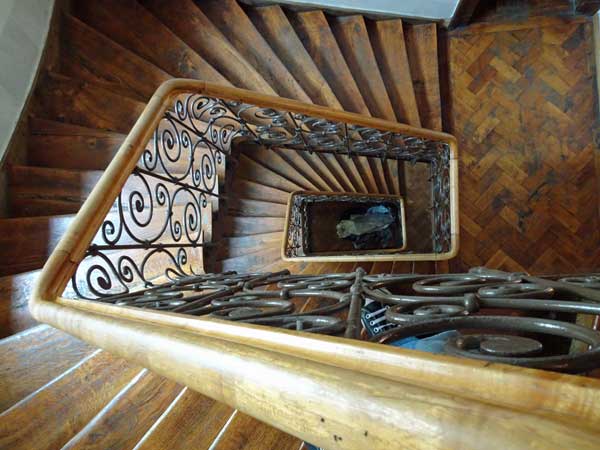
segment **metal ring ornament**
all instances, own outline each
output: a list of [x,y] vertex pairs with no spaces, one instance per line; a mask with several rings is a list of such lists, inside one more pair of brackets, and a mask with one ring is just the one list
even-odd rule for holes
[[451,339],[446,346],[448,353],[455,355],[497,363],[502,363],[561,372],[575,373],[590,370],[600,365],[600,335],[594,331],[578,325],[554,320],[528,317],[496,316],[458,316],[413,322],[386,332],[374,338],[374,342],[387,343],[409,337],[413,337],[453,330],[480,329],[487,329],[495,331],[505,331],[511,333],[536,333],[563,337],[580,341],[590,346],[590,350],[582,353],[561,355],[523,356],[498,356],[488,352],[475,351],[469,346],[462,345]]

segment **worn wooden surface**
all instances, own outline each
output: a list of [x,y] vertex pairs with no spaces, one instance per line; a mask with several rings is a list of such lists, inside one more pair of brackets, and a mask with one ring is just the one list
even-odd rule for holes
[[33,271],[22,272],[14,275],[9,275],[0,277],[0,338],[6,337],[35,326],[37,323],[32,317],[27,306],[35,282],[40,271],[33,270]]
[[[0,251],[3,257],[0,263],[0,275],[10,275],[41,268],[44,263],[74,218],[74,215],[64,215],[60,216],[47,216],[0,219]],[[30,237],[36,235],[36,240]]]
[[123,134],[48,120],[33,118],[29,122],[29,131],[27,155],[27,163],[33,166],[52,167],[66,169],[93,170],[103,170],[112,159],[125,138]]
[[267,449],[278,450],[297,450],[302,443],[299,439],[270,426],[238,411],[232,418],[225,431],[227,431],[215,442],[213,450],[229,450],[233,449],[246,450],[263,450]]
[[94,349],[84,342],[72,337],[61,331],[45,325],[40,325],[36,327],[0,341],[0,412],[2,412],[54,379],[93,353]]
[[442,130],[441,121],[440,95],[437,38],[437,26],[433,24],[415,24],[404,27],[406,46],[415,94],[422,126],[429,129]]
[[124,92],[131,90],[138,99],[145,100],[149,99],[159,85],[171,77],[164,71],[145,59],[119,44],[73,16],[67,15],[63,17],[62,28],[62,33],[60,69],[61,73],[89,81],[103,81],[124,88]]
[[246,60],[258,71],[278,95],[299,100],[305,102],[310,102],[310,98],[286,67],[277,56],[264,38],[258,31],[241,7],[235,0],[205,0],[199,4],[202,10],[221,31]]
[[[0,436],[0,446],[4,448],[19,449],[49,449],[60,448],[65,444],[95,416],[141,369],[121,359],[113,357],[105,352],[100,352],[83,361],[63,376],[55,379],[33,395],[25,398],[16,405],[0,414],[1,431]],[[69,397],[78,401],[68,401]]]
[[254,90],[265,93],[274,94],[275,90],[229,41],[226,37],[192,0],[185,0],[178,2],[177,8],[173,8],[172,2],[168,0],[146,0],[141,3],[147,8],[192,48],[201,55],[214,67],[236,86]]
[[34,113],[38,117],[57,121],[61,121],[80,126],[124,133],[128,133],[131,128],[144,109],[144,103],[123,96],[113,92],[105,85],[78,80],[63,75],[50,73],[38,83],[35,101]]
[[222,403],[217,402],[203,395],[186,388],[182,392],[165,413],[156,427],[149,431],[139,443],[135,450],[145,450],[166,449],[179,450],[196,449],[200,450],[209,449],[226,425],[234,412],[232,408]]
[[133,448],[160,417],[181,391],[183,387],[167,379],[152,373],[144,369],[126,386],[82,429],[61,449],[66,450],[74,450],[78,449],[97,450]]
[[597,120],[592,51],[591,22],[553,20],[545,22],[531,21],[528,28],[521,22],[511,29],[508,25],[453,34],[448,38],[451,88],[452,128],[460,143],[460,196],[461,248],[458,258],[451,262],[451,268],[459,272],[470,266],[485,265],[492,268],[530,271],[536,273],[574,272],[598,268],[600,264],[600,223],[598,217],[598,173],[593,161],[597,150],[593,135]]
[[106,35],[116,42],[141,56],[159,67],[172,76],[204,79],[225,85],[231,83],[203,58],[183,41],[157,18],[146,9],[134,0],[107,0],[100,2],[74,2],[74,12],[77,17]]
[[277,5],[269,5],[271,6],[257,7],[249,10],[249,16],[258,30],[305,91],[312,101],[317,104],[341,110],[342,106],[300,40],[281,7]]
[[[364,17],[358,15],[332,18],[331,23],[334,34],[368,107],[370,112],[373,116],[393,121],[397,120],[394,110],[380,71],[373,48],[371,44]],[[394,160],[381,161],[375,160],[375,164],[383,174],[382,193],[391,194],[399,194],[399,182],[398,163]]]

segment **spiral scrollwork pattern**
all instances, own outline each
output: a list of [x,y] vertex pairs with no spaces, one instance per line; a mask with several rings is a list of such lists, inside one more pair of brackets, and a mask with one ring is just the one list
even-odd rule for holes
[[[367,274],[360,267],[356,272],[318,275],[293,275],[288,272],[239,274],[235,272],[195,275],[172,274],[168,282],[139,291],[106,297],[100,300],[107,303],[243,322],[306,332],[336,335],[393,345],[427,336],[442,336],[451,331],[443,343],[443,354],[561,372],[580,373],[600,367],[600,333],[592,327],[583,326],[575,319],[580,315],[600,316],[600,274],[591,274],[574,276],[542,277],[477,268],[467,273],[442,275],[398,274]],[[366,323],[357,312],[372,302],[382,305],[387,323],[386,330],[374,336],[368,335]]]
[[212,223],[211,216],[218,208],[227,163],[236,142],[249,141],[274,150],[285,148],[312,153],[333,153],[350,157],[390,158],[414,162],[427,162],[432,168],[432,183],[434,229],[432,233],[438,252],[446,251],[450,244],[450,201],[447,187],[449,175],[449,144],[441,140],[428,139],[401,132],[387,131],[295,112],[254,105],[235,100],[214,97],[196,93],[184,93],[176,97],[172,105],[163,114],[140,155],[138,163],[123,187],[73,276],[68,295],[90,299],[129,294],[134,287],[153,286],[156,278],[167,275],[180,276],[195,276],[199,269],[204,238],[204,225]]

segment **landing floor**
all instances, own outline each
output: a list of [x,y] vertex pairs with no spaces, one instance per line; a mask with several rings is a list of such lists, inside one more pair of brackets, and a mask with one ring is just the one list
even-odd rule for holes
[[570,272],[600,268],[599,188],[600,158],[594,139],[597,128],[597,100],[593,48],[593,28],[591,20],[566,22],[548,18],[522,24],[477,26],[448,36],[449,96],[449,119],[446,127],[458,137],[460,145],[460,193],[461,249],[458,257],[449,263],[452,272],[479,265],[508,270],[523,270],[535,273]]

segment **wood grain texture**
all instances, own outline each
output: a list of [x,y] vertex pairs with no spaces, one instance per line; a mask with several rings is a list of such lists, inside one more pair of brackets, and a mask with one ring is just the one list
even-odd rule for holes
[[269,44],[282,62],[294,76],[314,103],[336,109],[342,109],[342,106],[303,45],[279,4],[270,6],[257,7],[249,9],[249,16],[260,33]]
[[175,8],[170,0],[145,0],[141,3],[193,49],[201,55],[214,67],[236,86],[258,91],[267,94],[275,94],[275,90],[230,42],[227,38],[192,0],[180,0]]
[[[332,353],[319,347],[302,349],[308,354],[322,352],[330,357],[327,363],[316,363],[296,355],[275,350],[268,351],[246,344],[251,336],[244,336],[244,344],[218,338],[213,333],[211,338],[179,329],[97,314],[70,308],[59,315],[53,315],[58,325],[93,343],[133,359],[137,363],[221,401],[225,401],[262,421],[323,447],[331,446],[341,438],[346,449],[389,448],[402,441],[416,448],[448,447],[463,448],[487,438],[502,448],[524,446],[533,443],[540,447],[559,445],[564,448],[593,448],[598,436],[594,428],[576,424],[574,415],[559,420],[552,413],[571,405],[575,415],[585,414],[589,420],[597,420],[598,414],[594,406],[598,381],[565,375],[465,360],[358,342],[345,347],[347,351],[361,353],[365,358],[381,356],[380,364],[366,364],[363,357],[339,367],[340,359],[349,353]],[[438,371],[412,385],[397,380],[411,371],[397,370],[382,377],[365,374],[382,369],[391,361],[384,359],[384,354],[402,364],[414,358],[426,363],[455,365],[457,371],[464,371],[473,389],[490,388],[489,383],[472,377],[476,371],[489,380],[489,376],[502,374],[496,382],[514,376],[525,382],[524,387],[538,389],[535,399],[524,396],[519,382],[499,399],[495,391],[493,404],[464,398],[473,394],[472,390],[461,395],[446,395],[440,389],[454,387],[440,385]],[[540,383],[560,389],[584,390],[592,394],[588,399],[554,397],[555,391],[540,390]],[[280,349],[296,339],[312,339],[304,334],[277,330],[274,334],[291,338],[270,342]],[[214,332],[236,325],[196,318],[198,324],[214,325]],[[499,406],[517,394],[524,408],[507,408]],[[316,342],[343,345],[344,339],[318,336]],[[51,315],[53,310],[64,307],[47,302],[38,306]],[[269,333],[261,328],[238,324],[237,329],[252,328],[258,333]],[[423,388],[423,384],[436,382],[438,389]],[[539,401],[552,409],[542,412]],[[98,304],[101,308],[110,309],[110,305]],[[251,362],[253,370],[249,370],[246,361]],[[466,416],[456,411],[470,411]],[[342,398],[345,408],[338,407]]]
[[236,215],[260,217],[281,217],[285,216],[286,206],[279,203],[273,203],[266,201],[251,200],[235,198],[233,198],[228,201],[228,212],[231,214]]
[[29,165],[65,169],[94,170],[104,170],[116,153],[125,138],[124,134],[36,118],[31,118],[29,122],[29,130],[27,154],[27,161]]
[[364,100],[331,30],[323,11],[316,10],[305,12],[290,12],[289,17],[298,35],[315,64],[332,89],[341,104],[345,110],[363,114],[369,114],[369,110]]
[[267,217],[263,218],[236,216],[227,216],[223,224],[224,236],[228,237],[239,236],[268,233],[279,231],[283,231],[285,221],[284,217]]
[[461,250],[457,259],[450,263],[454,272],[469,266],[485,265],[489,267],[538,273],[573,272],[598,269],[600,262],[600,230],[597,205],[599,188],[597,168],[594,164],[594,125],[596,118],[591,31],[591,23],[556,21],[542,28],[533,20],[528,28],[512,30],[451,35],[449,44],[453,129],[460,141]]
[[261,422],[247,415],[237,411],[230,422],[227,425],[224,432],[216,442],[212,448],[215,450],[231,450],[235,449],[244,450],[297,450],[302,442],[299,439]]
[[249,253],[239,256],[228,258],[221,260],[219,266],[221,272],[234,271],[243,272],[254,271],[261,267],[269,265],[276,262],[281,261],[281,246],[279,242],[277,245],[263,246],[255,252]]
[[274,203],[287,204],[288,195],[288,191],[263,185],[255,181],[246,179],[240,173],[240,177],[236,177],[232,184],[232,189],[241,194],[243,199],[266,200]]
[[222,240],[219,244],[219,248],[215,254],[215,258],[222,259],[229,257],[240,256],[249,253],[255,252],[266,246],[281,246],[281,234],[278,232],[270,232],[257,235],[233,237]]
[[135,450],[155,450],[159,449],[184,450],[194,449],[199,450],[209,449],[234,412],[232,408],[222,403],[217,402],[188,388],[184,388],[182,392],[161,418],[154,428],[148,431],[147,435],[135,446]]
[[39,271],[31,271],[0,277],[0,338],[6,337],[32,327],[38,324],[33,318],[30,313],[27,304],[33,289],[34,284],[39,275]]
[[132,448],[144,435],[147,431],[160,417],[183,389],[180,385],[143,369],[140,373],[99,412],[90,422],[62,447],[63,450],[73,450],[77,449],[96,450],[121,449]]
[[39,325],[35,327],[0,341],[0,412],[4,411],[45,385],[92,354],[96,350],[84,342],[72,337],[61,331],[46,325]]
[[[296,167],[288,163],[288,161],[280,156],[279,151],[270,149],[264,146],[243,146],[240,150],[247,158],[251,159],[276,174],[307,190],[316,190],[316,186],[309,180],[305,177],[303,173],[298,171]],[[230,176],[235,177],[235,172],[231,171]]]
[[132,92],[143,100],[148,100],[161,83],[171,78],[171,76],[145,59],[118,44],[108,37],[100,33],[73,16],[65,15],[63,19],[61,30],[62,34],[61,57],[61,73],[89,81],[105,80]]
[[77,366],[30,396],[24,399],[0,415],[0,445],[5,448],[18,449],[48,449],[61,448],[69,439],[86,425],[141,369],[123,360],[111,356],[106,352],[100,352],[83,361]]
[[235,0],[205,0],[199,4],[203,11],[236,48],[248,62],[254,66],[267,82],[281,96],[305,102],[310,102],[310,98],[272,49],[267,42],[254,26],[241,7]]
[[86,23],[135,53],[159,67],[172,76],[206,80],[224,85],[230,85],[229,81],[215,69],[203,58],[186,44],[147,10],[134,0],[107,0],[100,2],[75,2],[74,7],[74,14]]
[[[345,110],[368,115],[369,109],[331,29],[325,15],[321,10],[302,12],[290,12],[288,16],[299,37],[307,51]],[[355,159],[353,162],[359,172],[360,179],[368,192],[377,189],[382,189],[385,185],[383,172],[380,167],[378,171],[375,164],[369,164],[365,159]],[[357,191],[363,191],[360,187]]]
[[413,83],[422,126],[434,130],[441,130],[441,107],[437,45],[437,28],[436,24],[407,25],[404,29],[406,45]]
[[113,93],[104,86],[74,79],[57,74],[49,73],[37,84],[35,98],[34,115],[38,117],[91,128],[107,130],[127,134],[144,109],[144,103]]
[[[331,17],[332,31],[349,66],[372,116],[393,121],[397,120],[370,41],[364,18],[360,15]],[[381,193],[388,194],[400,194],[398,164],[396,160],[375,160],[376,164],[381,166],[384,181]]]
[[240,154],[239,162],[235,172],[245,178],[270,187],[287,192],[291,192],[302,189],[302,186],[278,173],[273,172],[269,168],[244,154]]
[[406,47],[404,39],[403,25],[400,19],[370,21],[368,25],[371,43],[385,84],[385,88],[390,98],[397,120],[406,123],[416,126],[421,125],[414,89]]
[[10,166],[9,173],[10,206],[13,216],[24,217],[69,214],[76,213],[102,175],[102,171],[85,171],[25,166]]
[[360,15],[332,17],[330,22],[332,26],[332,30],[344,57],[354,77],[371,114],[375,117],[396,121],[396,117],[375,57],[370,41],[364,18]]
[[[0,219],[0,253],[3,257],[0,261],[0,275],[10,275],[41,268],[44,263],[74,218],[73,214],[63,216],[52,216],[25,218],[14,218]],[[30,237],[35,235],[36,239]]]
[[286,149],[282,148],[277,150],[278,154],[290,165],[295,168],[295,170],[303,175],[308,182],[317,187],[317,190],[328,190],[332,188],[326,177],[323,174],[321,168],[316,165],[316,161],[308,155],[296,151],[292,149]]

